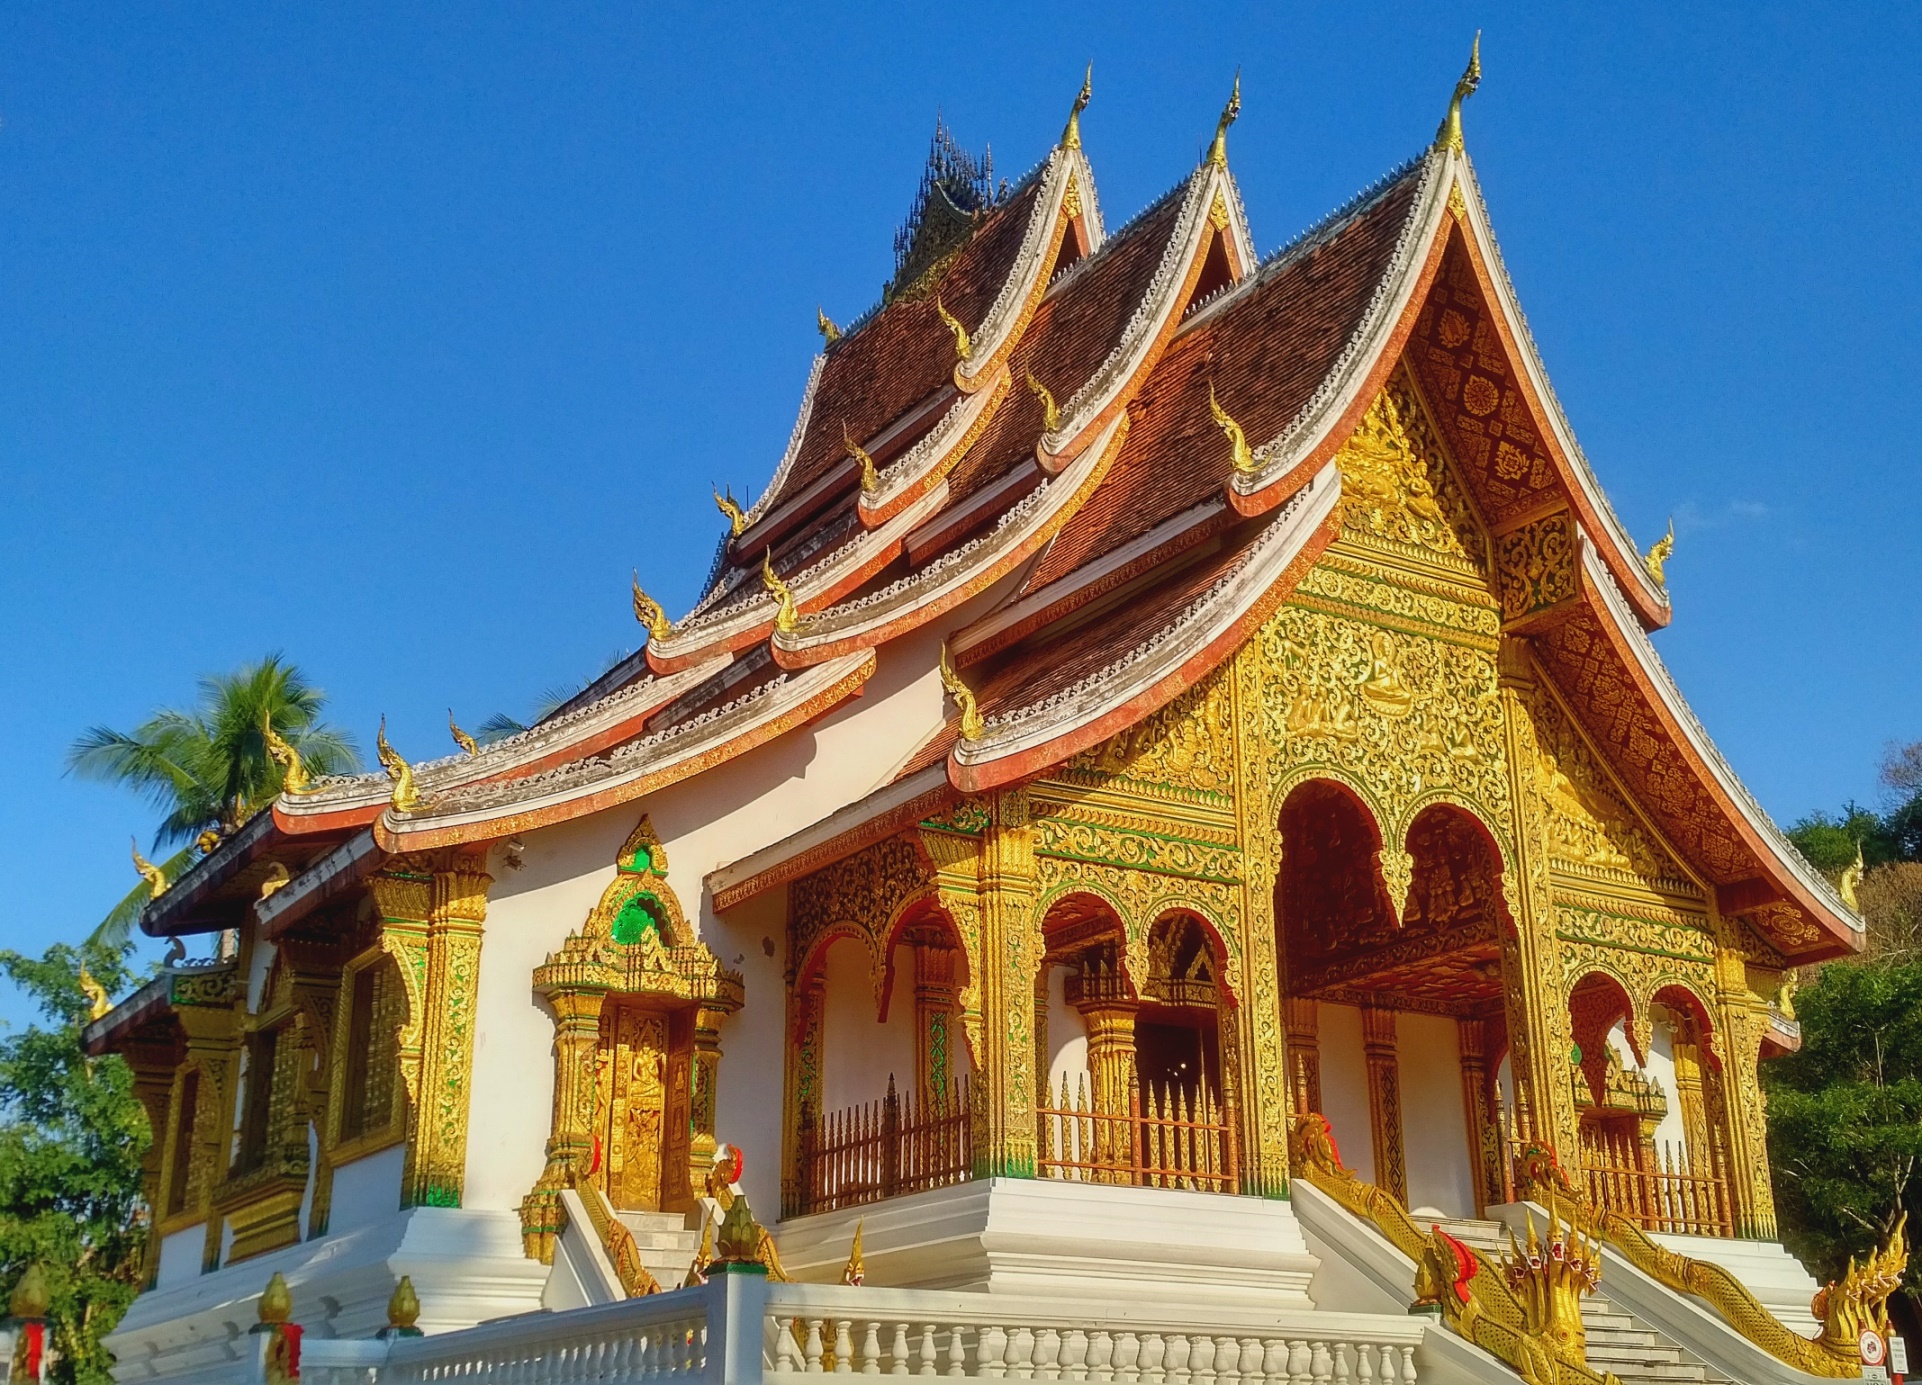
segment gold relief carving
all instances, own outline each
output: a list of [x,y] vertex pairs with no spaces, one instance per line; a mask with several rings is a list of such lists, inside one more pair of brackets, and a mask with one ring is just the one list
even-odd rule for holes
[[1561,511],[1523,525],[1501,536],[1497,544],[1497,563],[1503,616],[1511,622],[1573,599],[1578,595],[1576,527],[1568,511]]
[[788,960],[790,984],[810,962],[822,940],[834,935],[856,937],[867,955],[870,980],[878,1010],[888,975],[885,948],[890,928],[908,904],[936,897],[934,874],[926,854],[907,836],[895,835],[797,881],[791,888]]
[[1281,845],[1276,808],[1269,791],[1268,748],[1260,739],[1261,669],[1249,646],[1232,662],[1230,680],[1230,724],[1235,730],[1237,826],[1242,854],[1240,963],[1243,1001],[1236,1030],[1241,1074],[1243,1145],[1248,1166],[1243,1173],[1243,1191],[1276,1197],[1285,1194],[1289,1172],[1287,1125],[1290,1097],[1281,1019],[1283,1000],[1276,944],[1275,890]]
[[1444,452],[1406,371],[1398,370],[1336,457],[1342,478],[1344,534],[1358,538],[1384,540],[1422,552],[1462,560],[1478,571],[1487,570],[1485,546],[1462,489],[1443,461]]
[[1075,757],[1070,766],[1145,782],[1168,784],[1224,794],[1232,791],[1234,780],[1234,741],[1226,674],[1218,671],[1142,721]]
[[1036,818],[1038,853],[1122,868],[1228,884],[1240,882],[1240,853],[1232,844],[1200,841],[1149,830],[1149,824],[1161,825],[1151,815],[1102,815],[1109,820],[1087,821],[1052,812]]
[[1354,552],[1336,547],[1304,576],[1294,592],[1295,605],[1387,624],[1393,628],[1469,643],[1494,653],[1500,632],[1500,611],[1486,596],[1453,583],[1427,582],[1396,572],[1392,581],[1370,564],[1358,562]]

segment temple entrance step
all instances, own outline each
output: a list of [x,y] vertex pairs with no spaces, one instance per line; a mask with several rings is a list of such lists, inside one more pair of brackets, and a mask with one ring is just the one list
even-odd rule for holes
[[619,1211],[616,1215],[632,1234],[643,1264],[664,1289],[676,1289],[684,1283],[699,1247],[700,1231],[689,1227],[690,1218],[687,1214],[638,1211]]
[[1425,1217],[1418,1214],[1413,1219],[1426,1230],[1436,1226],[1472,1248],[1496,1257],[1510,1248],[1507,1227],[1501,1221],[1464,1218],[1443,1218]]
[[1582,1315],[1587,1337],[1587,1361],[1594,1370],[1614,1373],[1624,1385],[1651,1385],[1655,1382],[1703,1382],[1707,1385],[1725,1385],[1728,1379],[1596,1293],[1583,1299]]

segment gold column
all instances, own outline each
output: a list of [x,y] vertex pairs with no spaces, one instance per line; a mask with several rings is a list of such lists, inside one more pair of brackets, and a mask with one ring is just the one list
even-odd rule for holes
[[[1100,996],[1076,1006],[1085,1021],[1088,1038],[1088,1062],[1093,1110],[1099,1115],[1119,1118],[1130,1114],[1136,1077],[1135,1021],[1139,1006],[1135,1000],[1118,996]],[[1132,1168],[1132,1132],[1122,1121],[1096,1121],[1095,1162],[1115,1168]],[[1110,1181],[1129,1181],[1125,1175]]]
[[1240,1079],[1235,1094],[1241,1125],[1241,1189],[1245,1193],[1276,1198],[1287,1194],[1291,1067],[1287,1066],[1282,1029],[1283,1005],[1275,900],[1282,843],[1277,828],[1277,810],[1269,791],[1269,750],[1260,732],[1265,723],[1260,687],[1259,640],[1250,640],[1237,660],[1228,684],[1236,746],[1235,796],[1242,858],[1241,939],[1242,978],[1235,1052]]
[[433,877],[427,863],[412,857],[395,857],[370,879],[367,886],[380,922],[379,944],[395,961],[406,1002],[405,1019],[396,1032],[396,1062],[406,1094],[406,1133],[401,1205],[410,1205],[420,1151],[422,1055],[428,1002],[429,949],[429,917],[433,910]]
[[1405,1204],[1407,1199],[1406,1170],[1398,1069],[1396,1011],[1364,1006],[1361,1011],[1370,1111],[1375,1185]]
[[[195,1003],[183,1000],[179,978],[175,978],[173,999],[175,1011],[187,1038],[187,1063],[199,1069],[185,1205],[206,1221],[203,1272],[218,1268],[222,1220],[212,1209],[212,1192],[227,1172],[233,1123],[233,1100],[239,1056],[238,1008],[244,1001]],[[228,983],[237,991],[237,983],[229,972]]]
[[1539,775],[1540,752],[1527,704],[1536,690],[1534,670],[1524,642],[1506,639],[1500,655],[1505,754],[1513,803],[1513,860],[1505,865],[1501,888],[1515,929],[1513,937],[1504,930],[1502,949],[1504,999],[1519,1134],[1548,1148],[1567,1169],[1579,1166],[1579,1135],[1568,1058],[1574,1043],[1548,879],[1549,819]]
[[1461,1018],[1456,1021],[1459,1059],[1471,1167],[1475,1173],[1478,1212],[1504,1199],[1500,1133],[1493,1116],[1493,1077],[1489,1064],[1487,1022],[1479,1018]]
[[134,1043],[122,1052],[133,1074],[132,1090],[147,1117],[152,1138],[141,1162],[142,1194],[149,1211],[147,1242],[143,1256],[141,1287],[150,1287],[157,1273],[161,1223],[167,1213],[163,1205],[162,1167],[170,1140],[169,1117],[179,1053],[177,1043]]
[[1728,1176],[1738,1237],[1773,1241],[1777,1231],[1766,1143],[1766,1110],[1759,1080],[1760,1049],[1769,1022],[1767,1001],[1748,986],[1745,955],[1737,949],[1720,945],[1715,956],[1716,1004],[1722,1035],[1722,1093],[1726,1110]]
[[565,1223],[558,1194],[571,1184],[577,1167],[583,1167],[592,1150],[591,1124],[596,1100],[596,1072],[603,994],[600,990],[570,989],[551,992],[545,997],[555,1016],[555,1073],[551,1134],[546,1146],[546,1165],[533,1190],[522,1200],[521,1211],[525,1255],[552,1264],[556,1237]]
[[1286,1048],[1290,1095],[1295,1111],[1302,1113],[1323,1113],[1318,1028],[1318,1003],[1312,998],[1290,996],[1282,1001],[1286,1035]]
[[956,1001],[955,952],[941,938],[916,938],[911,949],[914,960],[915,1083],[922,1102],[944,1102],[953,1088],[956,1072],[954,1060],[954,1018]]
[[811,1174],[803,1150],[803,1122],[819,1119],[821,1103],[824,1005],[824,975],[818,971],[808,982],[790,987],[787,999],[787,1032],[790,1037],[784,1048],[785,1075],[783,1124],[784,1154],[783,1216],[802,1210]]
[[980,848],[981,1017],[975,1155],[977,1176],[1033,1177],[1036,1171],[1037,1134],[1035,1110],[1036,1072],[1034,1020],[1034,978],[1044,952],[1035,907],[1037,883],[1033,833],[1025,787],[997,793]]
[[703,1004],[696,1012],[693,1032],[690,1158],[690,1186],[698,1197],[704,1192],[717,1147],[716,1126],[716,1108],[721,1050],[720,1032],[728,1011]]
[[479,963],[488,886],[492,883],[480,854],[452,851],[434,872],[427,935],[426,1011],[421,1035],[419,1100],[411,1174],[404,1194],[410,1206],[459,1206],[464,1179]]

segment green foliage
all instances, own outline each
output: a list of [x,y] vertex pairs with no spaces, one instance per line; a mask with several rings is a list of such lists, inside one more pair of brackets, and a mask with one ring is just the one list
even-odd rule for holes
[[[1787,1245],[1827,1279],[1839,1276],[1849,1257],[1874,1249],[1898,1209],[1908,1209],[1912,1224],[1922,1225],[1922,964],[1886,959],[1859,965],[1830,965],[1795,997],[1804,1040],[1800,1052],[1763,1064],[1762,1074],[1769,1101],[1769,1144],[1781,1230]],[[1906,1287],[1912,1292],[1922,1283],[1922,1265],[1913,1259]]]
[[[297,750],[311,775],[351,772],[358,767],[358,754],[350,736],[320,720],[326,697],[277,652],[251,665],[200,680],[198,704],[190,710],[161,709],[128,734],[99,725],[88,730],[70,746],[66,760],[71,774],[134,788],[164,814],[154,839],[155,849],[189,843],[209,828],[228,834],[280,792],[285,772],[269,756],[262,728],[266,723]],[[120,901],[95,930],[94,940],[110,947],[126,939],[149,894],[143,882]],[[193,859],[191,846],[161,864],[169,880],[175,878]]]
[[0,950],[0,970],[26,993],[47,1020],[0,1040],[0,1293],[8,1294],[32,1262],[41,1264],[51,1291],[50,1344],[59,1354],[52,1378],[64,1382],[108,1382],[111,1358],[99,1344],[139,1291],[147,1217],[141,1198],[141,1162],[151,1140],[145,1113],[132,1093],[132,1073],[120,1057],[88,1058],[80,1047],[80,1032],[90,1008],[79,983],[82,965],[112,993],[130,985],[126,947],[55,945],[40,959]]
[[1818,810],[1792,824],[1786,834],[1812,865],[1832,878],[1854,862],[1859,848],[1867,865],[1873,866],[1895,858],[1894,848],[1881,816],[1852,802],[1837,816]]

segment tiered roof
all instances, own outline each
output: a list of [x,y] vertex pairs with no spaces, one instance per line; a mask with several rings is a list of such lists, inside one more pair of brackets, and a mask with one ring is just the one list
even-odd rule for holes
[[[1858,925],[1736,781],[1668,679],[1646,636],[1670,611],[1574,441],[1513,299],[1466,154],[1447,137],[1260,264],[1225,154],[1226,113],[1209,158],[1129,224],[1108,235],[1076,129],[1015,188],[966,212],[942,195],[952,249],[912,256],[880,306],[816,358],[792,437],[770,484],[723,545],[708,592],[677,622],[636,600],[652,627],[646,647],[544,723],[479,751],[413,766],[421,803],[401,812],[378,774],[330,780],[275,807],[194,867],[142,920],[151,933],[224,927],[252,907],[271,936],[397,852],[497,839],[632,801],[750,751],[857,695],[881,648],[1006,581],[1016,584],[991,612],[948,634],[953,663],[978,700],[979,725],[954,715],[871,799],[711,877],[718,908],[888,830],[944,801],[1029,777],[1136,722],[1203,677],[1273,612],[1335,534],[1341,480],[1332,460],[1400,360],[1415,372],[1479,510],[1496,529],[1565,506],[1583,531],[1580,606],[1538,635],[1545,662],[1666,832],[1715,886],[1724,912],[1744,912],[1791,960],[1830,955],[1851,943]],[[293,883],[257,902],[259,879],[276,859],[297,871]],[[1248,448],[1239,460],[1214,417],[1211,398],[1244,429]]]

